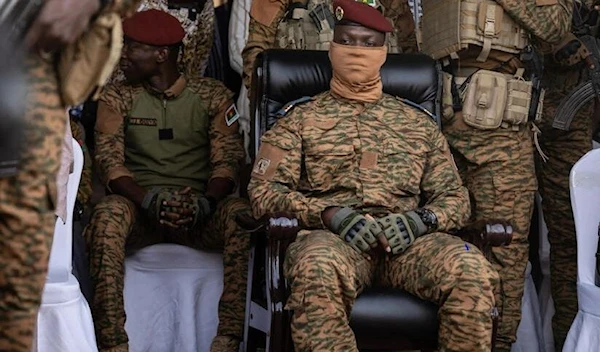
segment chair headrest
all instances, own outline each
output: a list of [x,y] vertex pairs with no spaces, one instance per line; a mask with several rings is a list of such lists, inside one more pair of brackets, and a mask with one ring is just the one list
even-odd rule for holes
[[[257,77],[259,81],[255,99],[260,99],[255,107],[263,111],[259,114],[264,117],[266,111],[268,118],[264,127],[268,129],[276,120],[275,114],[286,103],[305,96],[313,96],[329,89],[332,73],[331,66],[327,51],[292,50],[273,49],[262,52],[262,60],[259,65],[260,70]],[[419,104],[432,113],[439,116],[439,102],[441,91],[441,79],[439,67],[435,60],[425,55],[419,54],[389,54],[386,62],[381,70],[384,92],[407,99]]]

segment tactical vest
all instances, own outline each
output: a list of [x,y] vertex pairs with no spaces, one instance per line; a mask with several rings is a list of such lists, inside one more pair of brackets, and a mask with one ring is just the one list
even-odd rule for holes
[[448,57],[457,58],[457,52],[471,45],[475,45],[482,48],[477,60],[481,62],[486,61],[491,49],[514,54],[520,53],[528,43],[528,33],[516,23],[503,9],[497,2],[488,0],[422,0],[423,13],[427,15],[420,24],[422,42],[421,47],[422,51],[436,59]]
[[145,90],[135,100],[126,121],[125,142],[125,166],[133,173],[135,181],[143,187],[149,189],[153,187],[182,187],[189,186],[198,192],[204,192],[210,175],[210,144],[209,131],[210,119],[204,103],[200,98],[187,87],[177,98],[163,100]]
[[[335,23],[331,0],[297,0],[291,4],[284,18],[279,24],[277,32],[277,39],[275,45],[279,48],[303,50],[329,50],[329,44],[333,39],[333,28]],[[387,37],[388,53],[396,53],[400,51],[397,44],[397,35],[396,30]]]

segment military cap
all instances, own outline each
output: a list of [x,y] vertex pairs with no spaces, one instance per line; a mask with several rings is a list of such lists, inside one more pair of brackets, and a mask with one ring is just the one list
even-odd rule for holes
[[363,26],[380,32],[387,33],[393,31],[393,27],[390,23],[378,9],[378,5],[377,0],[334,0],[333,5],[335,15],[337,22],[344,21],[354,22]]
[[179,20],[173,16],[165,12],[154,9],[138,12],[123,22],[123,32],[126,37],[134,41],[149,45],[160,46],[166,46],[176,44],[181,42],[185,36],[185,32]]

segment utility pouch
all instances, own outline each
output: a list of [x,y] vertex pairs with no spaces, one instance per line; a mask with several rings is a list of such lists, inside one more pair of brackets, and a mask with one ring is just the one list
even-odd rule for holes
[[467,88],[462,110],[464,122],[468,125],[475,128],[486,130],[497,129],[502,125],[503,117],[507,104],[507,80],[504,74],[486,70],[479,70],[471,76],[471,80]]
[[527,123],[529,115],[529,113],[532,97],[532,82],[529,82],[519,77],[514,77],[516,78],[509,79],[507,83],[508,94],[506,108],[504,115],[504,122],[511,126],[518,126]]

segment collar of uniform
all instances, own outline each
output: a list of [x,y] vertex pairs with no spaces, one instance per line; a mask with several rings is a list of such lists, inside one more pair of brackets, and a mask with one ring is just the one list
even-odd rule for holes
[[343,101],[348,103],[352,105],[364,106],[366,107],[367,106],[376,105],[380,103],[383,97],[383,92],[381,96],[377,101],[373,102],[366,102],[357,100],[349,99],[338,94],[330,90],[330,94],[334,99]]
[[144,85],[146,89],[152,94],[160,97],[164,97],[167,99],[173,99],[180,95],[186,87],[187,83],[185,78],[182,74],[174,83],[173,85],[163,92],[160,91],[148,84]]

